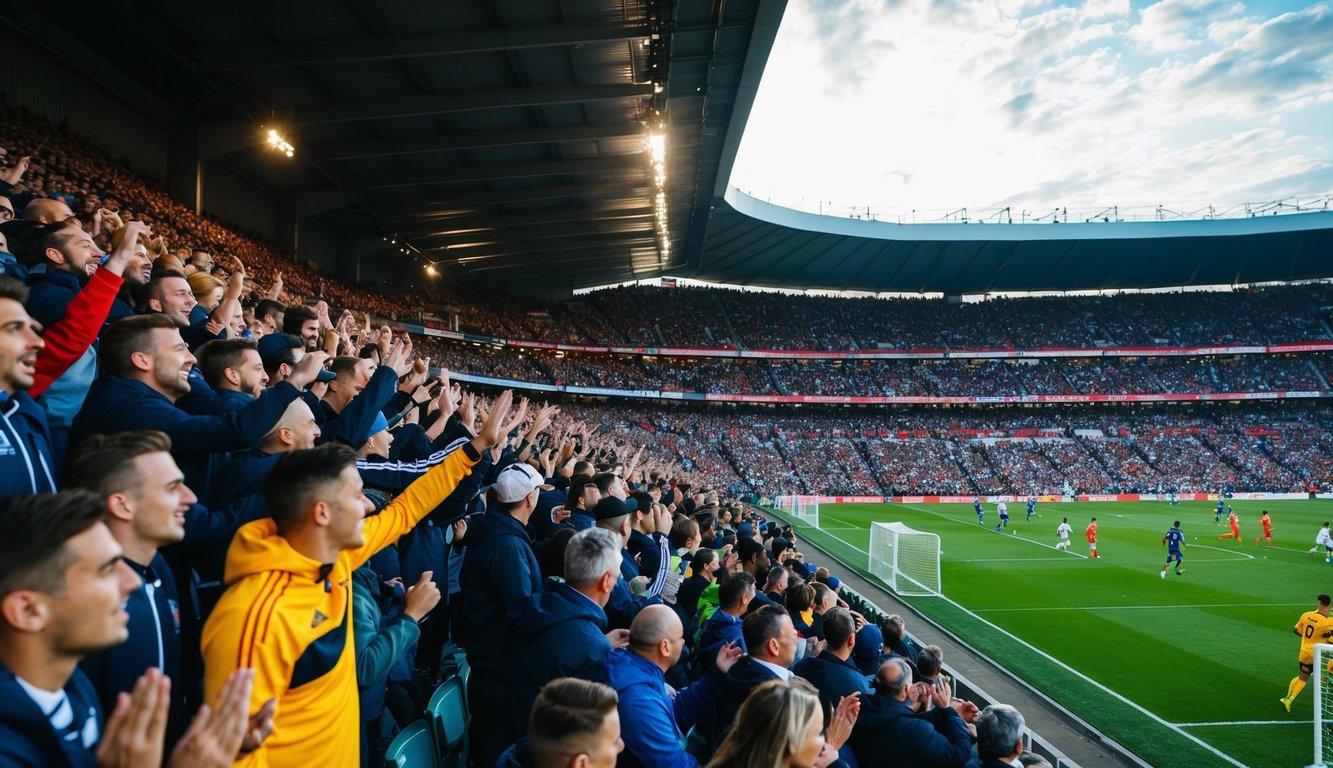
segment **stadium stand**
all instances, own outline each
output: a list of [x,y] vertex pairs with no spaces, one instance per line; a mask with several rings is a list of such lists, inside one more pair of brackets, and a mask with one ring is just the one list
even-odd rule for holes
[[[98,252],[116,253],[98,279],[96,261],[75,276],[80,303],[46,323],[45,345],[28,331],[20,283],[0,281],[0,304],[18,339],[0,354],[5,445],[0,518],[30,525],[34,505],[106,508],[129,567],[116,593],[131,602],[128,630],[114,626],[96,643],[124,648],[117,674],[72,673],[55,687],[121,725],[104,703],[133,690],[132,711],[160,707],[136,680],[171,655],[172,711],[181,717],[232,692],[226,718],[248,720],[249,687],[279,697],[277,721],[263,711],[243,738],[276,766],[313,759],[293,677],[312,673],[292,656],[319,642],[303,625],[357,623],[356,645],[315,676],[344,707],[332,747],[376,766],[384,753],[447,751],[455,764],[494,765],[498,720],[514,724],[499,747],[525,734],[526,713],[504,711],[506,684],[538,687],[550,678],[516,680],[503,658],[527,628],[570,615],[593,625],[587,658],[558,659],[567,674],[597,675],[611,654],[628,655],[629,637],[600,629],[650,631],[634,621],[648,605],[673,602],[688,569],[700,545],[767,550],[780,532],[739,502],[793,493],[838,496],[1086,494],[1333,491],[1333,415],[1327,407],[1333,352],[1282,347],[1329,341],[1333,290],[1323,284],[1227,292],[1004,299],[960,306],[927,299],[851,299],[697,288],[622,287],[552,303],[447,286],[394,294],[322,275],[259,238],[193,212],[70,131],[8,106],[0,114],[4,193],[20,216],[2,228],[21,266],[43,276],[42,254],[86,236]],[[141,314],[104,325],[134,246],[153,261],[155,283],[208,272],[237,291],[244,323],[225,328],[204,314],[177,322],[147,285],[123,288],[118,299]],[[79,458],[110,440],[141,441],[171,484],[160,499],[116,489]],[[242,738],[184,733],[178,718],[155,734],[157,753],[205,755],[201,739],[229,765]],[[96,377],[64,379],[80,410],[71,429],[49,417],[45,386],[96,350]],[[590,526],[625,548],[606,562],[567,562],[558,548]],[[297,574],[322,608],[287,622],[282,595],[261,580]],[[762,398],[956,398],[960,402],[774,408]],[[290,318],[312,315],[322,335],[288,340],[263,322],[261,301],[280,302]],[[254,604],[284,623],[282,640],[231,635]],[[193,368],[204,341],[236,339],[211,388]],[[699,676],[698,656],[718,653],[689,636],[683,662],[662,670],[679,689]],[[412,726],[438,690],[451,694],[450,725]],[[573,516],[575,474],[593,475],[600,499]],[[33,729],[6,728],[6,742],[45,749],[40,711]],[[13,629],[0,626],[0,660],[24,678]],[[265,667],[265,681],[225,675],[239,651]],[[68,205],[74,225],[35,225],[45,200]],[[339,539],[313,523],[330,507],[349,518]],[[1180,403],[1084,402],[1102,395],[1192,398]],[[1060,408],[984,401],[1045,396],[1072,399]],[[917,359],[863,359],[844,352],[933,351]],[[323,497],[340,483],[366,492],[347,507]],[[719,395],[735,403],[671,402],[662,393]],[[27,584],[26,561],[5,564],[2,582]],[[451,307],[458,332],[447,337],[436,327],[441,306]],[[547,580],[579,572],[606,593]],[[1194,397],[1219,393],[1273,395],[1216,404]],[[152,229],[138,242],[119,242],[135,220]],[[504,613],[459,616],[474,599]],[[690,517],[712,531],[707,543],[689,534]],[[749,350],[793,352],[757,358],[718,356]],[[499,386],[533,398],[513,408]],[[158,613],[154,590],[165,590],[174,606]],[[40,636],[52,648],[66,647],[56,628]],[[151,765],[153,754],[133,753],[128,764]],[[1016,353],[1003,359],[968,355],[980,350]],[[236,605],[248,588],[266,597]],[[71,475],[96,496],[74,494]],[[681,734],[660,723],[659,742]],[[134,459],[117,471],[147,473]],[[689,627],[701,617],[668,615]],[[470,742],[457,725],[470,716]]]

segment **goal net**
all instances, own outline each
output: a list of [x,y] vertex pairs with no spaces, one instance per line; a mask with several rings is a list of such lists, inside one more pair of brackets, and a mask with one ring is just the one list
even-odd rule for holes
[[940,558],[940,540],[938,535],[913,529],[899,522],[887,523],[873,522],[870,530],[869,571],[900,595],[941,595]]
[[1333,644],[1320,644],[1315,647],[1314,670],[1312,675],[1314,722],[1314,760],[1310,768],[1333,768],[1333,674],[1329,673],[1327,666],[1333,659]]
[[776,497],[776,507],[793,518],[815,528],[819,528],[819,508],[818,497],[807,495],[786,495]]

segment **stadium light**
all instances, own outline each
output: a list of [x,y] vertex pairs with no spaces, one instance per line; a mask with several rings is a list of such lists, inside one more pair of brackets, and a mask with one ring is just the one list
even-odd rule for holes
[[266,141],[270,147],[285,154],[289,158],[294,156],[294,146],[287,141],[276,129],[268,129],[266,136]]
[[666,136],[663,132],[655,131],[649,133],[646,139],[646,147],[652,169],[654,189],[653,205],[661,264],[666,262],[670,252],[669,215],[666,192]]

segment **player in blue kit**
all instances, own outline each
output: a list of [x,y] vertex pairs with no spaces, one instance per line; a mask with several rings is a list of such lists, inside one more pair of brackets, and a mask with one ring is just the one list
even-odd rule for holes
[[979,497],[974,497],[974,508],[978,518],[979,524],[984,525],[984,511]]
[[1181,548],[1187,545],[1180,527],[1180,521],[1175,521],[1172,528],[1163,536],[1163,544],[1169,548],[1166,560],[1159,576],[1164,579],[1168,568],[1174,559],[1176,563],[1175,573],[1180,576],[1183,572],[1181,566],[1183,562],[1183,556]]
[[1042,517],[1039,513],[1035,513],[1035,509],[1036,501],[1035,497],[1031,497],[1027,500],[1026,517],[1026,521],[1030,521],[1034,514],[1038,517]]
[[1219,498],[1215,512],[1215,525],[1219,525],[1224,509],[1224,503],[1223,499],[1219,497]]

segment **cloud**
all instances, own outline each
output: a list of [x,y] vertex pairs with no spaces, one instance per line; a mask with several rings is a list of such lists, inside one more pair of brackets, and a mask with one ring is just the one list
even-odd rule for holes
[[1136,11],[1124,0],[790,0],[788,22],[768,69],[795,78],[787,90],[772,90],[766,76],[737,164],[737,184],[779,200],[817,199],[887,214],[992,204],[1030,211],[1068,206],[1069,211],[1168,204],[1175,209],[1333,192],[1333,10],[1327,0],[1286,13],[1228,0],[1165,0]]
[[1177,52],[1199,44],[1200,40],[1195,37],[1207,23],[1243,13],[1244,5],[1234,0],[1162,0],[1141,10],[1139,24],[1129,31],[1128,38],[1147,50],[1157,52]]

